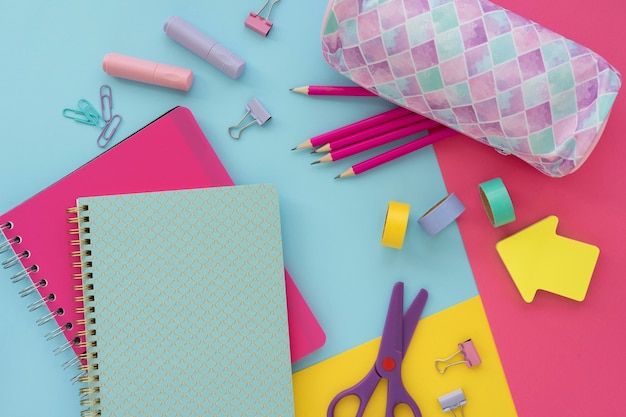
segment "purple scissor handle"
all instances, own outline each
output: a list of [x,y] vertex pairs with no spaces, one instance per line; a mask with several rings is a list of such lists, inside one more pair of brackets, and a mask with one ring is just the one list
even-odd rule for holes
[[405,404],[412,410],[414,417],[421,417],[421,413],[417,404],[407,391],[402,381],[401,372],[401,365],[414,332],[423,310],[428,297],[426,289],[421,289],[407,310],[406,314],[403,313],[404,287],[403,282],[397,282],[393,288],[378,354],[374,365],[365,377],[355,385],[339,393],[330,403],[327,412],[327,417],[334,417],[335,408],[338,402],[347,396],[354,395],[359,399],[359,406],[356,417],[362,417],[366,407],[381,379],[387,379],[387,392],[386,417],[394,417],[394,408],[400,404]]

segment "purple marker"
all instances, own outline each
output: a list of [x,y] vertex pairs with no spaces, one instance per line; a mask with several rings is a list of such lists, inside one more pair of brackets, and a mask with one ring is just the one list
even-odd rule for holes
[[245,66],[245,61],[191,24],[180,17],[173,16],[168,18],[164,25],[164,30],[167,36],[191,51],[227,75],[234,79],[238,78],[243,73]]

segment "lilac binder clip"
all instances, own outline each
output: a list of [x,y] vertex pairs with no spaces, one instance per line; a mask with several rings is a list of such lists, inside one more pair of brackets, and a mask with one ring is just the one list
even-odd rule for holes
[[464,416],[463,407],[467,402],[467,401],[461,388],[456,390],[442,396],[438,398],[440,404],[442,408],[443,412],[449,412],[452,416],[456,416],[455,410],[460,410],[460,416]]
[[269,4],[269,0],[267,0],[258,12],[250,12],[244,23],[246,27],[256,32],[265,37],[267,36],[273,25],[273,24],[269,19],[272,9],[279,0],[274,0],[270,6],[266,19],[259,15],[265,8]]
[[[471,339],[469,339],[464,342],[458,344],[459,350],[453,354],[446,358],[442,359],[436,359],[435,366],[438,372],[442,374],[445,373],[448,368],[452,366],[465,363],[468,368],[479,365],[481,364],[481,360],[479,355]],[[461,353],[463,360],[456,361],[448,364],[442,369],[440,368],[439,363],[445,363]]]
[[[230,126],[228,130],[229,135],[234,139],[239,139],[243,130],[255,123],[261,126],[266,122],[271,119],[271,115],[267,111],[255,97],[245,106],[246,112],[242,118],[234,125]],[[242,125],[248,116],[252,117],[253,120],[242,126]],[[238,130],[233,133],[234,128]]]

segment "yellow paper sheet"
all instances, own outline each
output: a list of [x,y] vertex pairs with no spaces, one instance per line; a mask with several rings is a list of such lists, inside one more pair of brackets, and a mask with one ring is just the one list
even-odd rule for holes
[[[486,416],[513,417],[517,415],[480,298],[477,296],[419,321],[402,368],[404,384],[419,406],[423,417],[451,416],[450,412],[444,414],[437,398],[461,387],[468,402],[463,408],[465,417],[482,417]],[[380,337],[296,373],[293,377],[296,412],[296,417],[326,417],[328,405],[336,394],[360,381],[371,368],[376,358]],[[443,375],[435,369],[435,359],[447,357],[459,350],[457,344],[471,338],[482,360],[480,365],[469,368],[464,364],[450,367]],[[383,381],[379,386],[365,412],[365,417],[383,417],[386,401],[386,386]],[[350,397],[338,403],[335,417],[351,417],[355,415],[358,402],[355,397]],[[411,411],[400,406],[396,411],[396,417],[411,416]],[[460,410],[455,410],[457,416],[461,416]],[[453,359],[463,359],[461,354]]]

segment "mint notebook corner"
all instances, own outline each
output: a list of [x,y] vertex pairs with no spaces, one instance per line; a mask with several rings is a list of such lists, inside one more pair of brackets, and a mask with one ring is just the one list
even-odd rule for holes
[[119,416],[146,415],[223,416],[294,416],[294,409],[278,194],[275,186],[266,184],[250,185],[79,198],[83,263],[84,294],[86,302],[88,397],[84,402],[86,415]]

